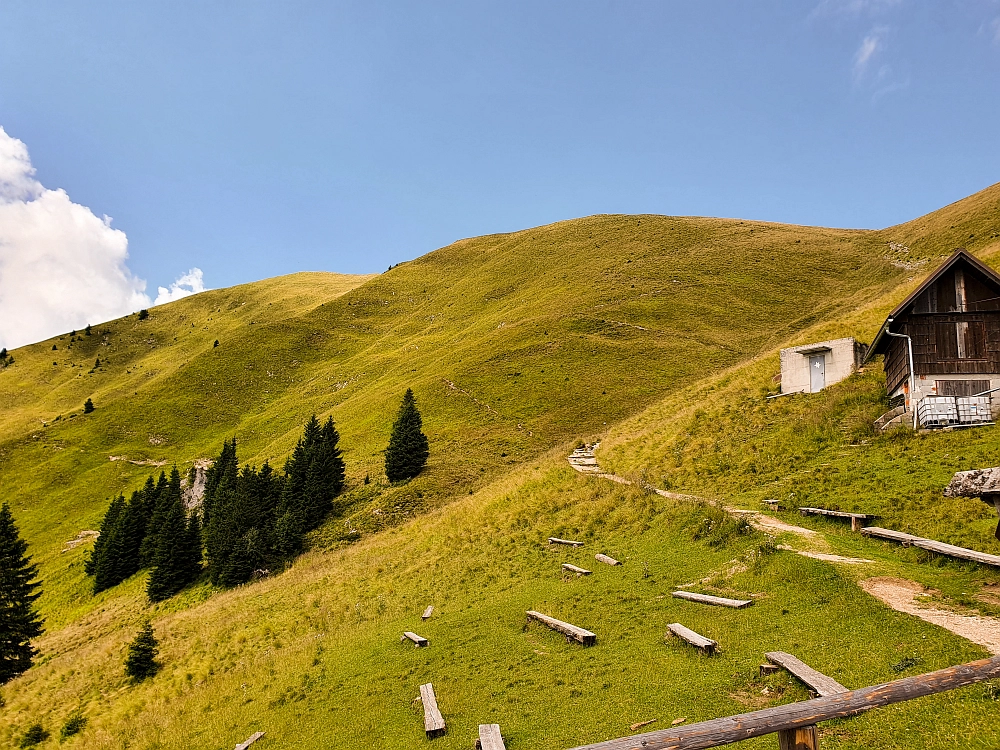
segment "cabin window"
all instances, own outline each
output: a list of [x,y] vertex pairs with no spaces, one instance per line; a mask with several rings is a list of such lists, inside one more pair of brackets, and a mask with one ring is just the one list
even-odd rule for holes
[[937,323],[935,333],[938,358],[942,360],[969,359],[986,359],[986,353],[985,341],[986,341],[985,323],[981,321]]

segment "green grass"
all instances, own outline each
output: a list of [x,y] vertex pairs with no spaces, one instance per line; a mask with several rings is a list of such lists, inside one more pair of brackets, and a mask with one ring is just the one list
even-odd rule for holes
[[[603,437],[602,461],[622,473],[752,506],[762,497],[794,491],[814,504],[870,505],[891,523],[914,518],[912,529],[970,545],[992,526],[975,501],[942,503],[933,494],[958,463],[992,463],[993,429],[922,437],[873,438],[865,429],[883,401],[876,369],[816,396],[764,401],[781,345],[851,333],[868,339],[888,309],[919,280],[912,266],[945,254],[958,237],[987,260],[998,244],[989,231],[1000,204],[1000,189],[994,188],[915,222],[879,232],[818,229],[729,220],[636,216],[601,216],[460,242],[372,278],[303,274],[212,292],[94,327],[94,336],[71,344],[69,335],[15,351],[16,365],[0,372],[0,479],[45,580],[39,665],[1,690],[0,742],[12,743],[36,720],[53,734],[77,711],[88,721],[63,747],[144,748],[228,747],[262,728],[267,747],[411,747],[424,741],[414,700],[420,682],[433,681],[450,728],[440,747],[468,747],[480,722],[499,722],[513,747],[564,747],[628,733],[628,724],[651,718],[700,720],[806,696],[788,677],[755,677],[764,650],[787,649],[852,688],[894,678],[893,663],[918,657],[911,674],[983,656],[982,650],[933,626],[886,609],[855,586],[855,578],[877,574],[907,577],[938,589],[941,606],[980,606],[983,589],[1000,583],[993,573],[858,538],[829,521],[801,520],[827,532],[832,550],[876,560],[859,568],[840,568],[784,552],[759,557],[763,537],[733,532],[694,537],[712,508],[682,504],[574,473],[564,459],[577,440]],[[349,468],[340,514],[313,535],[313,549],[280,575],[224,593],[202,583],[153,608],[144,599],[145,573],[95,597],[81,568],[88,547],[63,548],[80,530],[96,528],[110,495],[136,488],[154,468],[108,457],[192,465],[236,434],[243,461],[281,463],[313,411],[337,420]],[[824,747],[990,747],[994,704],[982,685],[824,726]],[[432,447],[428,470],[407,485],[388,486],[380,460],[404,388],[415,390]],[[122,667],[125,647],[147,613],[161,636],[164,670],[139,686],[127,684]],[[672,600],[672,586],[704,580],[701,590],[756,596],[756,606],[737,613]],[[531,607],[597,631],[598,646],[584,650],[523,619]],[[720,641],[723,652],[710,660],[663,638],[666,624],[677,620]],[[626,561],[582,579],[563,580],[561,560],[593,568],[597,550]],[[549,534],[584,538],[585,550],[553,550],[542,543]],[[403,629],[417,629],[432,645],[418,651],[398,643]],[[436,617],[421,625],[418,614],[432,602]],[[87,396],[98,410],[81,415]]]

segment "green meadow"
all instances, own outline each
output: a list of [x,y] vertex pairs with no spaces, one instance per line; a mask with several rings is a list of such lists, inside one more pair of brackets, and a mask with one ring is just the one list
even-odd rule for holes
[[[857,587],[861,578],[890,575],[923,583],[939,606],[1000,615],[999,574],[861,538],[839,523],[790,515],[785,520],[821,531],[831,552],[873,560],[861,566],[835,565],[774,548],[799,543],[791,534],[772,541],[706,504],[678,501],[574,472],[564,459],[579,441],[604,440],[598,455],[606,469],[662,487],[756,509],[764,498],[879,513],[881,524],[997,553],[993,519],[979,500],[945,500],[939,492],[953,471],[996,463],[996,428],[931,435],[874,435],[869,423],[886,408],[878,364],[820,394],[773,399],[778,347],[846,334],[870,341],[887,311],[955,246],[963,245],[988,262],[1000,248],[1000,188],[995,187],[908,224],[875,232],[787,226],[748,221],[650,216],[596,216],[508,234],[464,240],[373,277],[301,274],[205,293],[134,315],[13,351],[16,364],[0,371],[0,484],[42,573],[45,629],[36,666],[1,689],[0,742],[15,746],[27,727],[39,721],[53,736],[39,747],[136,748],[230,747],[261,729],[266,748],[413,747],[424,743],[417,686],[433,681],[449,730],[434,746],[470,747],[480,723],[500,723],[510,748],[559,748],[630,734],[629,724],[655,719],[649,730],[806,698],[806,690],[784,674],[758,677],[764,650],[786,650],[853,688],[986,656],[984,649],[916,618],[892,611]],[[202,582],[158,606],[145,601],[145,572],[95,597],[82,569],[90,544],[68,545],[81,531],[96,528],[111,496],[138,488],[150,473],[210,458],[234,435],[243,462],[281,466],[312,413],[336,419],[347,464],[347,489],[303,556],[265,580],[226,591]],[[995,688],[980,685],[822,726],[824,748],[994,748]],[[413,387],[432,449],[427,470],[409,483],[389,485],[381,460],[399,399]],[[147,615],[161,640],[162,672],[137,686],[125,680],[124,648]],[[598,645],[584,650],[523,617],[532,608],[596,631]],[[673,587],[690,584],[693,590],[754,597],[749,610],[717,610],[671,598]],[[676,620],[721,643],[711,659],[663,635]],[[74,711],[86,716],[84,731],[60,743],[59,729]],[[581,550],[549,548],[549,535],[583,539]],[[429,638],[426,650],[400,644],[403,629]],[[562,561],[594,570],[590,577],[563,577]],[[597,551],[624,560],[619,568],[594,562]],[[748,747],[773,747],[774,737],[744,743]]]

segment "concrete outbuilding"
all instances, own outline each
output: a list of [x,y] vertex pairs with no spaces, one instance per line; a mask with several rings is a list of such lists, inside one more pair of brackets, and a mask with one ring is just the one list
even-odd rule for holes
[[815,393],[830,385],[845,379],[859,367],[867,352],[867,347],[850,337],[784,349],[780,351],[781,371],[781,393]]

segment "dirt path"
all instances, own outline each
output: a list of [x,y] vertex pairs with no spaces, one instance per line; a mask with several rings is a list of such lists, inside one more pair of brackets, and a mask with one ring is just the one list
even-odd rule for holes
[[931,608],[922,606],[918,598],[929,595],[920,584],[903,579],[887,577],[878,577],[859,581],[861,588],[893,609],[919,618],[948,630],[959,636],[985,647],[992,655],[1000,654],[1000,620],[976,615],[963,615],[950,611]]
[[[858,586],[893,609],[927,621],[986,648],[994,655],[1000,654],[1000,619],[973,615],[963,615],[950,611],[920,606],[919,597],[929,595],[920,584],[903,579],[886,577],[875,577],[860,581]],[[803,542],[808,541],[813,550],[800,550],[787,545],[779,545],[780,549],[790,551],[805,557],[840,564],[869,564],[875,561],[859,558],[850,558],[815,550],[819,547],[827,550],[828,544],[824,535],[813,530],[793,525],[759,512],[722,506],[727,512],[744,515],[755,528],[773,534],[786,532],[798,535]],[[582,473],[628,485],[633,481],[603,471],[593,454],[600,443],[576,449],[569,458],[569,464]],[[665,491],[646,485],[656,494],[673,499],[710,502],[714,501],[695,496]]]
[[[798,535],[804,541],[808,541],[813,550],[799,550],[786,545],[781,548],[804,556],[829,562],[851,564],[869,563],[873,561],[856,558],[849,558],[821,551],[830,548],[825,538],[820,532],[791,524],[757,511],[740,509],[724,505],[712,500],[693,495],[671,492],[659,489],[647,484],[646,488],[663,497],[686,501],[699,501],[720,505],[725,511],[733,514],[746,516],[750,524],[757,529],[773,535],[787,532]],[[599,446],[600,442],[575,449],[568,459],[571,466],[581,473],[631,486],[632,481],[620,476],[603,471],[596,458],[594,452]]]

